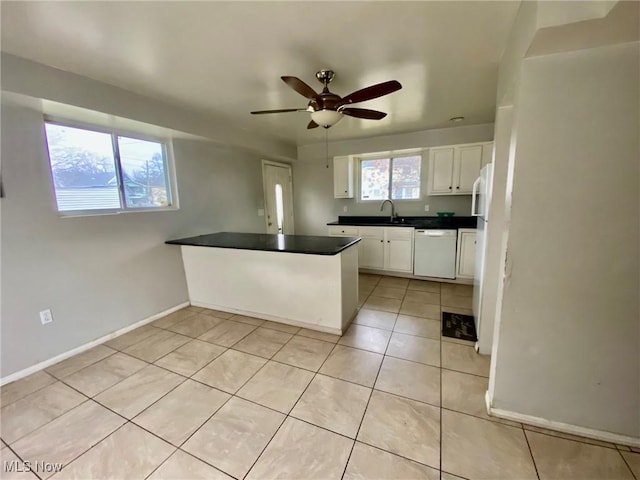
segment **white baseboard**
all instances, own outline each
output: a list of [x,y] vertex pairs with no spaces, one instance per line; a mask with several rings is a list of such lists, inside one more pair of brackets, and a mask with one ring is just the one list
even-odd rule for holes
[[564,423],[543,418],[495,408],[491,407],[491,400],[488,390],[485,395],[485,400],[488,414],[495,417],[535,426],[569,434],[612,443],[620,445],[625,445],[640,448],[640,438],[632,437],[594,429]]
[[183,303],[153,315],[137,322],[73,349],[9,375],[0,379],[0,386],[15,381],[44,369],[61,361],[83,352],[112,339],[122,335],[151,322],[190,305],[189,301]]
[[[314,324],[303,322],[297,320],[256,312],[233,308],[226,306],[219,305],[196,301],[191,302],[192,306],[200,307],[241,315],[272,321],[298,327],[310,329],[326,333],[337,335],[343,335],[343,330],[335,328],[322,326]],[[352,318],[355,318],[355,312]]]

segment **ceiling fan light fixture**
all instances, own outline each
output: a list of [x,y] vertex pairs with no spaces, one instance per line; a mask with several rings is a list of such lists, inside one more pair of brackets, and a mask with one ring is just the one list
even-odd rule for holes
[[322,109],[323,110],[318,110],[311,113],[311,119],[317,124],[325,128],[328,128],[340,121],[343,117],[342,113],[334,110]]

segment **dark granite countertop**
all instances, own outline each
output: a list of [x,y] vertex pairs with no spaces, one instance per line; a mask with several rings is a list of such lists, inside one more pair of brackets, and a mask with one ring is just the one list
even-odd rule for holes
[[295,253],[321,255],[335,255],[360,241],[359,237],[335,237],[267,234],[222,232],[167,241],[166,244],[252,250]]
[[434,217],[398,217],[395,222],[390,222],[389,216],[339,216],[338,221],[327,223],[328,226],[344,225],[355,226],[379,226],[410,227],[420,229],[447,229],[470,228],[476,228],[477,224],[477,218],[472,216]]

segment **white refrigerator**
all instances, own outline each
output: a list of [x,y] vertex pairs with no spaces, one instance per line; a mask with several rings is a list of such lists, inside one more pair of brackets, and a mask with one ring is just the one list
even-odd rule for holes
[[[483,318],[483,301],[492,301],[483,299],[489,279],[486,268],[487,248],[487,232],[490,219],[490,211],[493,177],[493,162],[483,167],[479,176],[473,186],[472,203],[472,215],[477,217],[476,252],[473,297],[473,312],[478,340],[477,349],[482,353],[488,353],[483,345],[488,343],[490,349],[491,339],[483,335],[483,321],[493,323],[493,319]],[[491,334],[493,330],[491,326],[485,334]]]

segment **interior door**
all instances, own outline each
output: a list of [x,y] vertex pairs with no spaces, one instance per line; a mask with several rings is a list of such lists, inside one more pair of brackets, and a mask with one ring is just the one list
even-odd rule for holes
[[267,229],[267,233],[274,234],[294,234],[293,208],[292,183],[291,167],[289,165],[272,162],[263,161],[263,180],[265,199],[265,217]]

